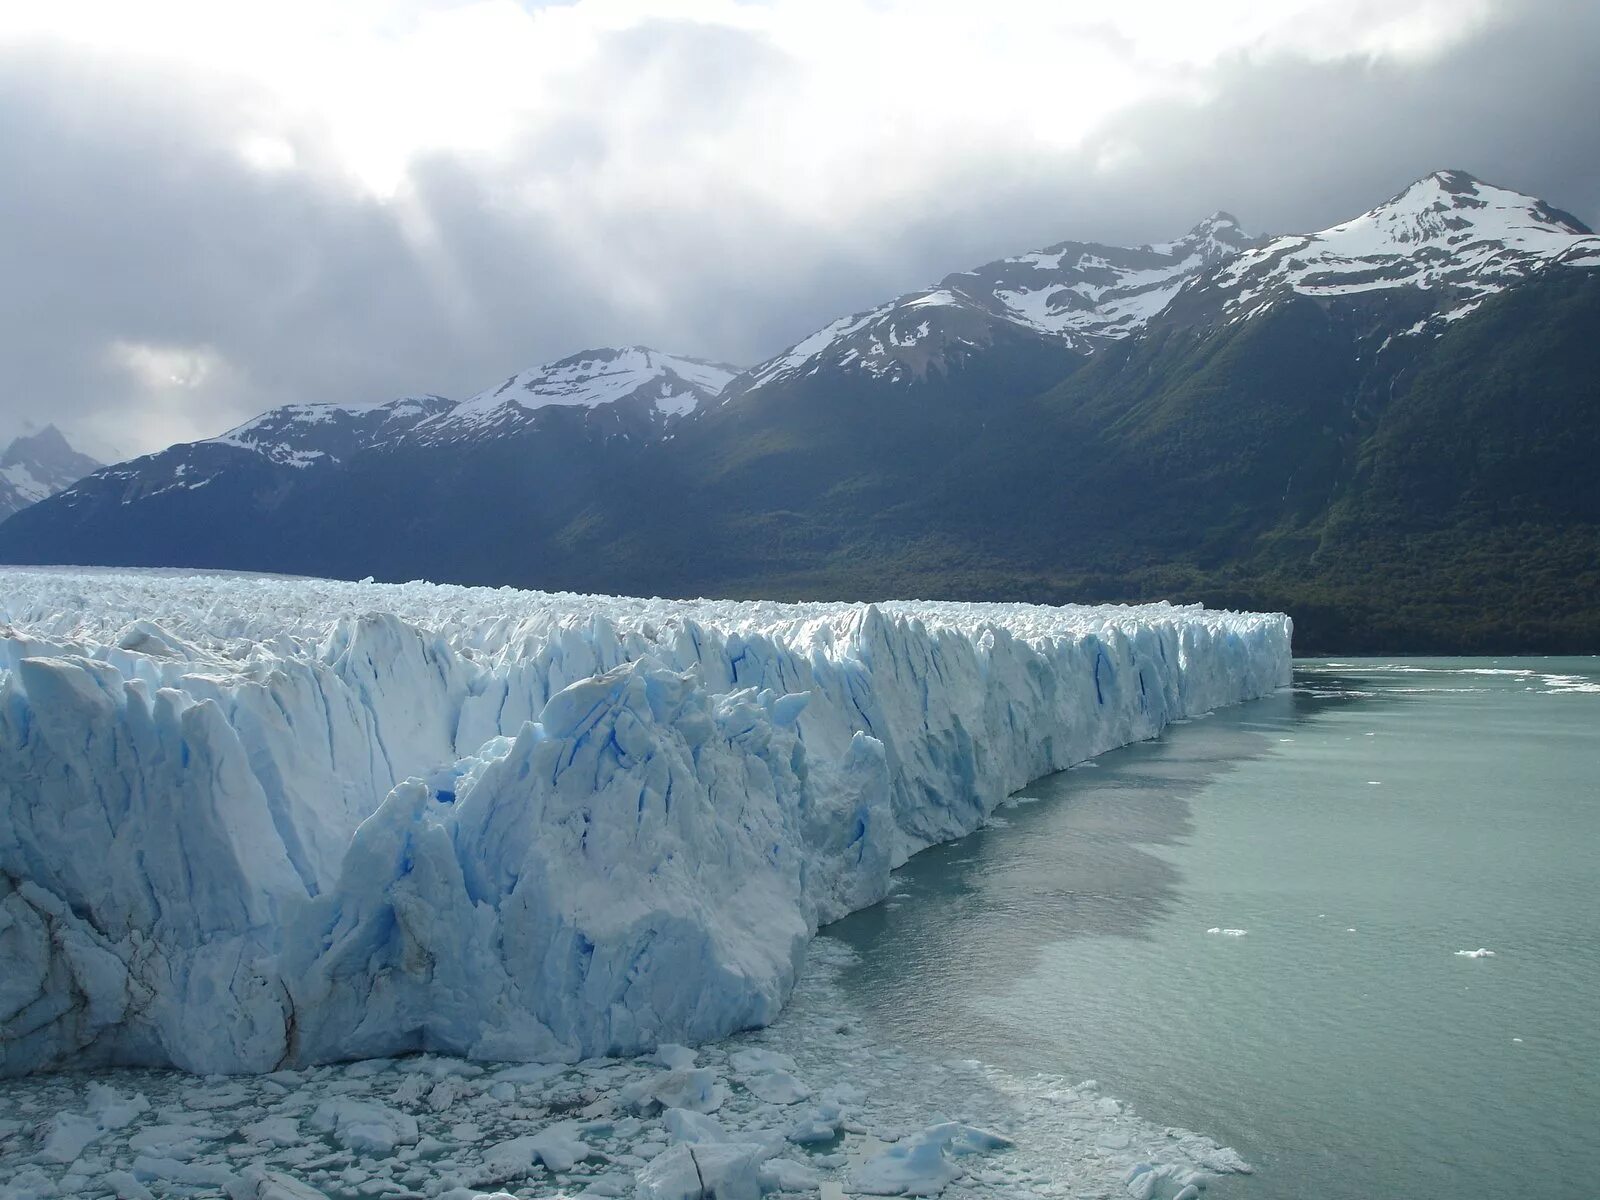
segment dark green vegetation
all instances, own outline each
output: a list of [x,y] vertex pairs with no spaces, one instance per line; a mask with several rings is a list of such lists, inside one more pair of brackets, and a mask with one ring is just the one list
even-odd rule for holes
[[[1260,318],[1206,333],[1171,327],[1099,353],[1047,392],[1008,398],[963,387],[936,395],[778,394],[739,416],[747,436],[696,431],[708,444],[738,447],[737,455],[693,458],[709,475],[696,482],[680,533],[717,532],[714,550],[680,537],[671,588],[781,597],[913,595],[1054,602],[1166,598],[1291,612],[1301,652],[1600,652],[1600,276],[1573,272],[1550,276],[1493,299],[1440,339],[1399,339],[1384,350],[1361,313],[1291,297]],[[626,555],[606,562],[629,587],[649,586],[645,577],[625,573]]]
[[579,409],[542,410],[536,426],[505,438],[453,446],[397,443],[357,452],[335,470],[298,470],[225,445],[189,449],[238,460],[202,490],[146,488],[134,477],[105,472],[90,487],[24,511],[0,528],[0,560],[182,565],[639,593],[866,599],[910,596],[1050,602],[1167,599],[1291,612],[1299,652],[1600,652],[1600,273],[1550,270],[1488,301],[1441,337],[1394,337],[1414,319],[1402,300],[1328,302],[1288,294],[1251,321],[1170,319],[1086,359],[1043,337],[998,322],[991,341],[906,386],[835,372],[738,395],[655,443]]

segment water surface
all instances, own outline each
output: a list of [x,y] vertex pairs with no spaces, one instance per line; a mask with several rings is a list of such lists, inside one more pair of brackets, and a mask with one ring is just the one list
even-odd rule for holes
[[976,1058],[1024,1077],[1037,1071],[1094,1079],[1155,1122],[1202,1130],[1254,1161],[1256,1177],[1218,1182],[1216,1194],[1245,1197],[1577,1196],[1600,1177],[1600,750],[1600,665],[1593,659],[1300,662],[1293,691],[1215,714],[1036,784],[980,835],[923,853],[900,873],[899,897],[828,929],[861,953],[843,985],[882,1035],[953,1058]]

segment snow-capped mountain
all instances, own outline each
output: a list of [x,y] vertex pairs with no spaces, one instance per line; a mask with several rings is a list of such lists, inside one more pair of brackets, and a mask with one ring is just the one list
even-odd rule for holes
[[1472,312],[1489,296],[1552,266],[1600,266],[1600,238],[1574,217],[1529,195],[1487,184],[1462,171],[1443,170],[1424,177],[1384,203],[1352,219],[1312,234],[1277,237],[1221,264],[1186,294],[1185,304],[1217,303],[1228,319],[1249,319],[1289,293],[1322,300],[1384,299],[1403,292],[1423,313],[1404,333],[1435,330]]
[[[1426,176],[1367,213],[1315,233],[1255,240],[1221,212],[1174,241],[1129,248],[1067,242],[946,276],[939,284],[835,321],[750,372],[638,348],[586,352],[521,373],[460,405],[432,397],[373,407],[310,405],[278,409],[218,438],[104,470],[0,525],[0,561],[202,566],[657,594],[786,596],[906,594],[1044,599],[1174,597],[1267,608],[1301,605],[1311,640],[1328,649],[1600,650],[1600,623],[1583,570],[1600,530],[1591,466],[1599,453],[1593,383],[1600,371],[1600,241],[1576,219],[1534,198],[1451,171]],[[1463,575],[1495,547],[1511,568]]]
[[609,409],[612,416],[640,418],[660,426],[692,413],[717,396],[738,373],[738,367],[667,354],[644,347],[592,349],[513,375],[497,387],[481,392],[433,419],[417,432],[422,442],[451,441],[497,434],[528,424],[539,411],[552,408]]
[[907,294],[874,309],[838,319],[752,371],[730,389],[730,395],[832,370],[851,371],[895,382],[912,382],[992,344],[997,322],[1064,342],[1072,350],[1089,354],[1100,344],[1134,335],[1167,306],[1181,287],[1202,271],[1258,243],[1229,213],[1217,212],[1174,241],[1131,247],[1069,241],[946,276],[935,286]]
[[222,479],[271,475],[278,467],[297,473],[337,467],[358,451],[395,440],[427,418],[454,407],[451,401],[431,395],[403,398],[381,403],[316,403],[285,405],[268,411],[216,437],[193,443],[184,443],[94,472],[62,492],[62,503],[69,506],[86,505],[110,492],[126,505],[172,491],[196,491]]
[[[540,414],[552,409],[577,410],[586,417],[605,416],[603,436],[611,431],[655,433],[715,397],[734,375],[737,368],[637,348],[593,349],[515,375],[500,385],[459,403],[437,395],[408,396],[381,403],[305,403],[274,408],[216,437],[174,447],[102,470],[82,483],[82,494],[112,487],[126,503],[175,490],[193,491],[245,470],[288,468],[299,474],[337,468],[359,452],[504,440],[512,434],[540,429]],[[75,492],[63,502],[76,504],[81,497]],[[293,486],[292,476],[273,487]]]
[[74,449],[54,425],[46,425],[40,432],[15,438],[0,457],[0,520],[20,509],[59,492],[100,467],[99,461]]

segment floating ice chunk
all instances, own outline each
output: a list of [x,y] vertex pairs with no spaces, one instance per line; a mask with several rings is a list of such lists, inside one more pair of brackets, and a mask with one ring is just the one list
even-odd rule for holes
[[179,1158],[187,1157],[204,1141],[214,1141],[226,1135],[224,1131],[216,1128],[183,1124],[158,1124],[145,1127],[128,1139],[128,1148],[138,1151],[158,1151],[170,1157]]
[[1008,1147],[1013,1143],[1003,1136],[955,1122],[942,1122],[904,1138],[865,1161],[851,1173],[852,1190],[872,1195],[900,1195],[935,1196],[962,1173],[956,1160],[959,1156],[988,1152]]
[[321,1103],[312,1114],[311,1123],[314,1128],[331,1134],[340,1145],[359,1153],[390,1154],[399,1145],[417,1143],[418,1127],[416,1118],[374,1101],[334,1098]]
[[325,1193],[307,1184],[282,1173],[252,1167],[243,1173],[243,1180],[248,1190],[243,1193],[240,1200],[328,1200]]
[[685,1070],[694,1068],[698,1055],[694,1049],[674,1043],[664,1042],[657,1046],[650,1059],[671,1070]]
[[1467,949],[1455,951],[1456,956],[1472,958],[1483,958],[1495,956],[1495,951],[1481,947],[1475,950]]
[[37,1154],[39,1159],[64,1165],[75,1161],[87,1147],[107,1131],[95,1118],[78,1114],[58,1113],[44,1126],[42,1139]]
[[838,1136],[843,1120],[843,1110],[840,1104],[833,1102],[826,1102],[809,1111],[792,1125],[786,1134],[788,1140],[799,1145],[814,1145],[830,1141]]
[[515,1084],[538,1084],[543,1083],[567,1070],[566,1064],[529,1063],[503,1068],[495,1073],[494,1078],[496,1082]]
[[[1155,1164],[1141,1161],[1132,1165],[1124,1177],[1124,1182],[1128,1195],[1134,1200],[1154,1200],[1162,1196],[1171,1196],[1173,1200],[1193,1200],[1208,1181],[1204,1173],[1182,1165],[1173,1163]],[[1243,1173],[1249,1173],[1246,1167]]]
[[533,1136],[531,1142],[534,1153],[550,1171],[560,1173],[570,1171],[578,1162],[590,1156],[594,1152],[579,1135],[579,1123],[571,1121],[554,1123]]
[[149,1108],[149,1102],[143,1094],[135,1092],[130,1096],[124,1096],[111,1087],[97,1082],[91,1082],[86,1089],[87,1111],[103,1129],[112,1130],[125,1127]]
[[129,1172],[121,1169],[107,1172],[99,1178],[98,1182],[102,1187],[110,1188],[118,1200],[154,1200],[153,1194]]
[[729,1065],[734,1072],[742,1074],[754,1074],[763,1072],[778,1071],[793,1073],[798,1069],[795,1059],[783,1053],[759,1048],[746,1048],[737,1051],[729,1056]]
[[299,1146],[304,1139],[299,1130],[299,1122],[292,1117],[263,1117],[257,1122],[253,1122],[237,1127],[245,1141],[261,1142],[267,1146]]
[[709,1115],[682,1108],[669,1108],[662,1115],[663,1128],[674,1142],[716,1142],[728,1140],[728,1136],[720,1123]]
[[664,1108],[679,1108],[699,1113],[712,1113],[722,1106],[727,1094],[725,1087],[709,1067],[689,1070],[677,1070],[646,1078],[624,1088],[621,1094],[622,1104],[639,1112],[648,1114]]
[[514,1180],[522,1177],[533,1170],[537,1158],[533,1135],[523,1135],[494,1144],[483,1150],[481,1157],[484,1179],[498,1181]]
[[497,1144],[482,1153],[484,1166],[496,1180],[512,1179],[527,1173],[537,1161],[553,1172],[566,1173],[594,1151],[579,1135],[579,1122],[565,1121],[552,1124],[535,1134],[520,1136]]
[[725,1142],[694,1145],[684,1143],[670,1148],[659,1155],[637,1176],[635,1200],[758,1200],[762,1190],[759,1169],[766,1152],[762,1146],[753,1143]]
[[763,1163],[759,1169],[759,1178],[763,1191],[814,1192],[819,1189],[821,1178],[817,1170],[793,1159],[775,1158]]
[[140,1155],[134,1159],[131,1169],[135,1177],[142,1182],[158,1182],[196,1188],[216,1189],[226,1194],[236,1191],[242,1185],[239,1177],[223,1166],[213,1163],[191,1163],[156,1155]]
[[759,1099],[769,1104],[790,1105],[806,1099],[810,1096],[810,1089],[793,1075],[783,1071],[770,1071],[746,1077],[743,1081],[746,1088]]
[[1248,930],[1238,928],[1209,927],[1206,932],[1212,935],[1219,935],[1231,937],[1238,937],[1247,936]]

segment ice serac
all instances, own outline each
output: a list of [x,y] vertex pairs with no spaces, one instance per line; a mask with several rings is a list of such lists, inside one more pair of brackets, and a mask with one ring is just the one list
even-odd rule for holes
[[1266,693],[1289,678],[1288,618],[1165,606],[1074,608],[909,602],[873,606],[637,600],[411,584],[390,586],[210,575],[8,570],[0,575],[0,1065],[9,1074],[68,1064],[171,1064],[197,1072],[252,1072],[293,1064],[429,1050],[494,1059],[568,1060],[709,1039],[772,1020],[785,999],[816,927],[884,896],[891,868],[922,847],[972,831],[1005,796],[1038,776],[1158,731],[1170,720]]

